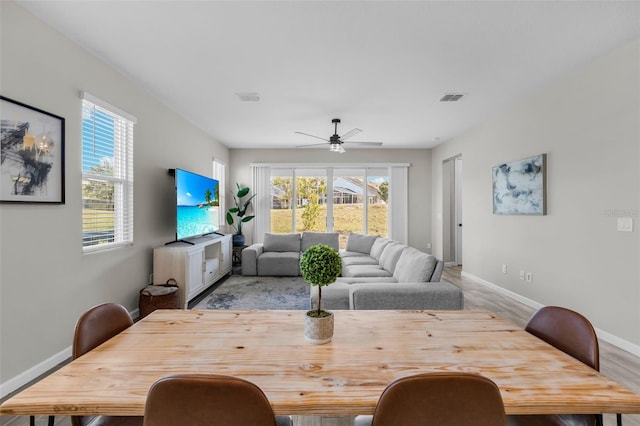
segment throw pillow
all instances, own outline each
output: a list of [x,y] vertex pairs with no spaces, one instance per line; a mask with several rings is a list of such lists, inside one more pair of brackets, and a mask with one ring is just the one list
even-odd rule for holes
[[306,231],[302,233],[301,244],[301,252],[303,252],[313,245],[322,244],[328,245],[332,247],[337,251],[339,250],[339,234],[336,232],[331,233],[325,232],[310,232]]
[[375,235],[371,235],[371,236],[354,233],[350,233],[347,242],[346,247],[346,251],[358,252],[366,254],[370,253],[372,245],[378,237]]
[[395,270],[397,262],[403,250],[406,246],[398,242],[393,241],[386,245],[381,255],[380,260],[380,265],[386,270],[393,274]]
[[383,251],[387,244],[391,242],[392,241],[388,238],[384,237],[378,237],[374,242],[371,248],[370,255],[372,257],[378,261],[380,260],[380,257]]
[[280,252],[300,252],[300,234],[277,234],[265,233],[263,244],[263,251]]
[[424,253],[412,247],[406,247],[403,251],[397,262],[393,276],[398,282],[429,282],[433,273],[437,262],[434,256]]

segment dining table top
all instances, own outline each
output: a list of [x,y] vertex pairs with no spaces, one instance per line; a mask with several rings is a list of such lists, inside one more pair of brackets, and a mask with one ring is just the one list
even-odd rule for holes
[[331,343],[320,345],[309,344],[304,337],[304,311],[266,310],[157,310],[113,338],[13,396],[0,405],[0,415],[143,415],[147,392],[154,382],[169,374],[206,373],[236,376],[253,382],[264,391],[277,415],[347,415],[372,414],[381,393],[388,384],[401,377],[425,372],[471,372],[486,376],[499,386],[507,414],[591,413],[640,413],[640,396],[490,311],[354,311],[335,311],[335,331]]

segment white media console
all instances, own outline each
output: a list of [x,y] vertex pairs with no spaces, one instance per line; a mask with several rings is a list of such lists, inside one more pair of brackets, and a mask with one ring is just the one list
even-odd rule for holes
[[153,257],[153,268],[154,284],[163,284],[172,278],[176,280],[179,288],[180,296],[180,307],[185,310],[190,301],[232,270],[232,235],[223,235],[213,234],[191,239],[187,242],[178,241],[164,246],[154,248]]

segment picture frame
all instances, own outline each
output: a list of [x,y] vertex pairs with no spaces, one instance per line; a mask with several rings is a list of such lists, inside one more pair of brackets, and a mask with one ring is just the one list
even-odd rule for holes
[[65,204],[65,162],[64,154],[65,132],[65,118],[0,95],[0,203],[32,203]]
[[492,168],[493,198],[493,213],[497,215],[547,215],[546,182],[547,154],[540,154],[534,156],[511,162],[497,165]]

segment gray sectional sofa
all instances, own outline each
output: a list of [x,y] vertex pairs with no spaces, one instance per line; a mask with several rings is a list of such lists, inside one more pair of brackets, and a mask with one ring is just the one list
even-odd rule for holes
[[300,254],[313,245],[320,244],[331,245],[337,252],[339,248],[339,237],[337,233],[305,232],[301,234],[276,234],[266,233],[262,243],[253,244],[242,251],[242,276],[300,276],[299,264]]
[[[342,275],[332,284],[322,288],[322,309],[415,309],[419,310],[442,309],[463,310],[463,293],[458,287],[441,279],[444,263],[433,256],[385,237],[360,235],[352,233],[348,238],[345,250],[339,250],[342,261]],[[319,233],[305,232],[301,234],[265,234],[264,243],[254,244],[242,251],[242,265],[243,275],[300,276],[299,263],[300,254],[310,246],[320,243],[327,244],[338,250],[339,241],[337,233]],[[311,307],[317,306],[318,288],[311,286]]]

